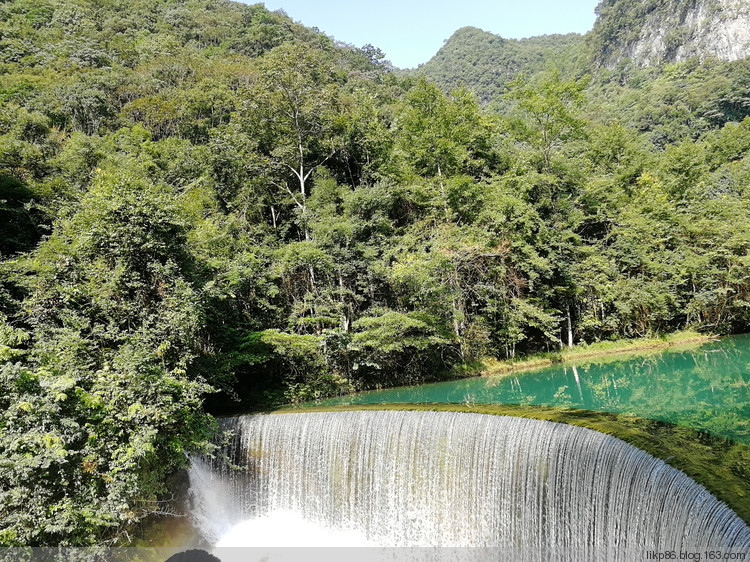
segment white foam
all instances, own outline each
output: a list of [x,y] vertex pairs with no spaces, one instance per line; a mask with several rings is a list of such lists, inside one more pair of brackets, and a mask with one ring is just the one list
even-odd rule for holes
[[362,411],[245,416],[222,421],[235,437],[225,449],[226,455],[245,470],[238,471],[219,459],[195,458],[190,471],[194,519],[206,539],[213,545],[273,548],[303,546],[459,547],[520,549],[514,560],[596,560],[627,561],[645,558],[647,551],[684,551],[717,547],[748,548],[750,530],[740,518],[684,473],[621,440],[583,428],[530,419],[445,412]]
[[275,510],[267,515],[242,521],[230,528],[216,543],[215,547],[255,547],[274,548],[297,547],[347,547],[376,546],[373,542],[368,540],[365,535],[354,530],[333,529],[304,519],[302,515],[296,512],[288,510]]

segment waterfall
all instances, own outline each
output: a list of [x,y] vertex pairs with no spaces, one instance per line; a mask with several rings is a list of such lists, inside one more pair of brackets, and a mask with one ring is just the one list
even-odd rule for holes
[[[355,537],[374,545],[521,548],[528,560],[645,560],[649,551],[696,551],[708,548],[749,547],[750,529],[731,510],[682,472],[614,437],[580,427],[530,419],[452,412],[356,411],[351,412],[251,415],[222,420],[223,429],[233,433],[223,452],[238,469],[217,458],[194,458],[190,472],[194,519],[208,541],[216,544],[236,525],[284,513],[286,538],[305,531],[299,525]],[[269,536],[257,526],[255,542],[261,544]]]

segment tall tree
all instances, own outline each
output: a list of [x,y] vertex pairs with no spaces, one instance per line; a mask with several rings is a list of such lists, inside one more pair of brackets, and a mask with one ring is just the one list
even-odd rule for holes
[[522,76],[508,83],[509,90],[506,96],[517,103],[517,107],[526,119],[514,121],[516,133],[540,152],[544,171],[551,172],[551,161],[554,151],[564,142],[582,134],[584,122],[579,115],[584,99],[583,91],[588,82],[588,77],[575,80],[565,81],[560,78],[559,71],[555,70],[537,84],[530,83]]
[[344,120],[337,75],[333,63],[325,53],[299,44],[284,44],[269,52],[260,61],[256,80],[249,92],[249,100],[243,105],[241,117],[247,126],[260,140],[260,148],[276,171],[277,184],[288,193],[300,212],[300,226],[307,241],[309,237],[307,199],[309,195],[312,173],[331,158],[343,144]]
[[[76,214],[58,222],[52,235],[32,254],[15,265],[29,281],[23,314],[14,323],[29,327],[33,336],[2,322],[0,347],[7,346],[12,360],[0,365],[0,458],[0,544],[20,545],[37,544],[88,545],[115,535],[125,539],[131,526],[158,509],[167,487],[167,475],[185,463],[184,451],[197,447],[208,429],[208,418],[201,411],[201,394],[210,390],[205,380],[190,375],[191,363],[199,352],[203,313],[200,292],[187,242],[188,225],[169,191],[123,169],[99,174]],[[28,349],[12,351],[22,343]]]
[[462,173],[475,175],[483,164],[480,157],[488,151],[489,128],[479,109],[476,97],[463,87],[446,96],[439,88],[422,77],[407,95],[398,119],[398,146],[402,155],[415,173],[424,177],[437,177],[441,192],[445,201],[445,178]]

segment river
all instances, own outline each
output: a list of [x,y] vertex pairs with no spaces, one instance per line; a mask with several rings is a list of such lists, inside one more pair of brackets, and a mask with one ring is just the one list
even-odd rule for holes
[[750,334],[723,338],[700,345],[677,349],[669,348],[654,352],[609,356],[564,363],[537,370],[508,375],[476,377],[444,382],[364,392],[321,401],[315,404],[445,403],[546,405],[628,414],[686,426],[750,445]]

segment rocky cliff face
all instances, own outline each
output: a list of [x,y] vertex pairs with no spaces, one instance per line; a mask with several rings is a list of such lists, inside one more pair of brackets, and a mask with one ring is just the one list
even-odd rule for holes
[[647,66],[668,62],[680,62],[696,56],[701,59],[712,58],[731,61],[750,56],[750,0],[603,0],[596,9],[599,17],[589,37],[598,53],[599,62],[611,69],[628,58],[638,66]]

